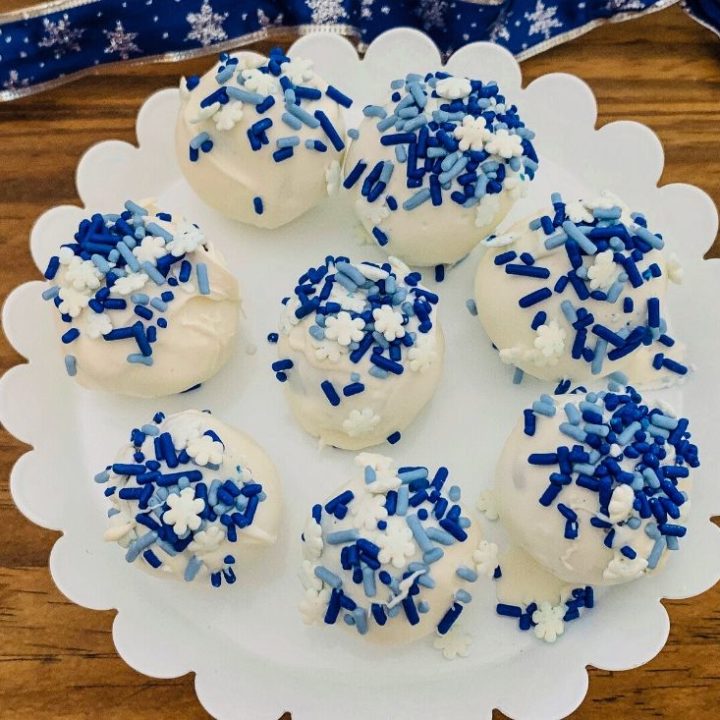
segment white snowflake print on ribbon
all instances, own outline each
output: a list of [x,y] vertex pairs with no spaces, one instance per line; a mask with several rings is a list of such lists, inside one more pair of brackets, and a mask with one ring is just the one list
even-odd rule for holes
[[433,642],[434,648],[442,652],[443,657],[448,660],[453,660],[459,657],[463,658],[469,655],[472,639],[470,635],[463,630],[457,623],[446,634],[437,636]]
[[340,0],[306,0],[306,5],[311,11],[311,22],[315,24],[336,23],[348,16]]
[[558,637],[564,633],[564,623],[563,619],[566,609],[564,605],[553,606],[548,602],[542,602],[539,607],[532,615],[532,620],[535,625],[534,630],[536,637],[550,643],[555,642]]
[[558,7],[546,7],[542,0],[538,0],[535,8],[533,12],[526,12],[524,15],[525,19],[529,21],[528,36],[541,35],[546,39],[550,39],[553,29],[563,27],[561,22],[555,17],[557,12]]
[[187,452],[197,465],[204,466],[209,465],[221,465],[224,453],[224,448],[223,444],[207,434],[201,436],[190,440],[187,446]]
[[389,519],[386,531],[376,537],[376,544],[381,548],[378,557],[379,561],[384,564],[390,563],[397,569],[403,569],[408,559],[414,555],[416,548],[410,528],[405,524],[404,519],[393,518]]
[[279,26],[283,24],[284,17],[283,13],[280,13],[276,16],[274,21],[271,21],[268,15],[260,8],[258,8],[257,13],[257,17],[260,27],[264,29],[272,25],[276,25]]
[[47,18],[43,18],[43,25],[45,34],[42,39],[38,42],[38,47],[48,48],[53,50],[54,55],[56,59],[60,59],[66,52],[79,52],[81,48],[79,42],[84,32],[84,28],[72,28],[67,14],[63,14],[62,17],[54,21]]
[[373,16],[372,8],[376,0],[361,0],[361,9],[360,13],[361,17],[367,20],[371,20]]
[[139,33],[135,32],[126,32],[121,21],[117,20],[114,31],[103,30],[103,34],[107,37],[108,43],[104,50],[104,54],[117,54],[123,60],[127,60],[132,53],[138,53],[142,52],[135,41]]
[[186,40],[199,42],[203,47],[227,39],[227,34],[223,28],[223,23],[228,18],[228,13],[215,13],[208,0],[204,0],[199,11],[186,14],[186,19],[191,28],[190,32],[186,36]]
[[14,69],[9,71],[7,80],[3,82],[3,88],[7,90],[14,90],[19,88],[28,87],[30,80],[27,78],[20,78],[19,72]]
[[194,498],[195,492],[193,488],[189,487],[184,489],[178,494],[173,494],[169,495],[166,502],[169,508],[162,516],[163,521],[168,524],[173,526],[175,533],[180,536],[185,534],[188,529],[193,531],[199,528],[202,521],[199,515],[205,507],[204,500]]
[[448,3],[443,0],[419,0],[415,13],[421,18],[423,28],[427,31],[434,28],[441,30],[445,28],[445,15],[448,8]]
[[354,408],[343,422],[343,429],[349,436],[354,437],[370,433],[380,423],[380,417],[370,408],[364,408],[360,410]]

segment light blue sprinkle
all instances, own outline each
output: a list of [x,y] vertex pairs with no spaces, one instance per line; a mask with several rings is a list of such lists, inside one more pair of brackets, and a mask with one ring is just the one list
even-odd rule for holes
[[563,230],[559,230],[554,233],[546,238],[544,242],[545,247],[547,250],[551,250],[561,246],[568,240],[568,236]]
[[399,487],[397,491],[396,514],[399,516],[405,516],[407,512],[409,503],[408,504],[409,496],[409,489],[407,485],[404,484]]
[[351,128],[347,130],[347,134],[351,139],[356,140],[359,138],[359,133],[358,129],[355,128]]
[[190,582],[194,580],[203,564],[196,556],[193,556],[188,562],[184,572],[184,580]]
[[134,272],[138,272],[140,268],[140,264],[127,245],[121,241],[116,246],[117,250],[126,262],[128,267]]
[[372,466],[366,466],[364,472],[364,476],[366,484],[370,484],[376,481],[377,477],[377,474],[375,470]]
[[43,291],[42,296],[43,300],[49,300],[53,299],[58,296],[59,292],[59,286],[53,286]]
[[457,576],[469,582],[475,582],[478,578],[478,573],[474,570],[466,566],[459,566],[456,571]]
[[94,476],[94,481],[99,484],[106,483],[109,479],[109,470],[105,470],[98,473]]
[[375,117],[383,119],[388,115],[384,108],[378,105],[368,105],[363,108],[363,115],[366,117]]
[[394,164],[390,161],[385,161],[379,178],[380,181],[385,183],[385,184],[389,183],[391,177],[394,169]]
[[160,431],[157,425],[153,424],[145,424],[140,428],[143,433],[150,436],[156,436],[160,434]]
[[524,372],[520,367],[515,367],[512,380],[513,384],[518,385],[522,383],[524,376]]
[[634,421],[620,433],[617,437],[617,443],[623,446],[627,444],[631,439],[637,431],[641,429],[640,422]]
[[394,114],[392,114],[378,121],[376,125],[379,132],[384,132],[393,126],[399,118]]
[[299,119],[287,112],[286,112],[281,116],[281,120],[290,127],[295,130],[301,130],[302,124]]
[[71,355],[66,355],[64,359],[67,374],[71,377],[77,375],[77,364],[75,356]]
[[566,403],[564,407],[565,412],[568,419],[571,424],[576,425],[580,424],[581,418],[581,414],[576,405],[572,403]]
[[199,292],[204,295],[210,295],[210,289],[207,265],[204,263],[197,263],[196,270]]
[[627,526],[631,528],[632,529],[637,529],[640,527],[641,523],[641,519],[638,517],[630,517],[626,522]]
[[569,300],[565,300],[561,302],[560,308],[563,314],[567,320],[570,324],[574,324],[577,320],[577,314],[572,304]]
[[133,293],[131,296],[131,300],[134,304],[145,305],[149,304],[149,296],[144,293]]
[[369,566],[364,566],[362,571],[363,573],[363,586],[366,597],[374,597],[376,593],[375,572]]
[[317,340],[323,340],[325,336],[325,331],[320,326],[316,325],[311,325],[308,330],[310,335]]
[[423,600],[417,604],[417,609],[419,613],[423,614],[427,613],[430,609],[430,606],[427,601]]
[[[125,209],[137,216],[146,216],[148,213],[147,209],[132,201],[128,199],[124,204]],[[107,220],[111,216],[105,216]],[[114,219],[116,220],[120,217],[118,216]]]
[[466,306],[471,315],[476,316],[478,315],[478,312],[476,302],[474,299],[470,298],[470,299],[466,300]]
[[115,515],[120,514],[120,510],[116,508],[110,508],[107,512],[107,517],[110,518],[114,517]]
[[94,254],[91,256],[91,260],[102,274],[107,274],[111,269],[109,264],[105,258],[98,254]]
[[342,585],[342,580],[327,568],[323,566],[316,566],[313,573],[322,581],[326,584],[335,589],[339,589]]
[[573,425],[569,423],[561,423],[559,427],[560,431],[567,436],[580,442],[584,442],[587,436],[586,432],[577,426]]
[[350,529],[341,530],[329,533],[326,535],[326,539],[329,544],[345,544],[357,540],[360,536],[357,529],[352,528]]
[[127,356],[126,361],[132,364],[142,364],[148,366],[153,366],[153,360],[152,356],[145,356],[140,353],[134,353]]
[[443,545],[449,546],[456,542],[455,538],[449,533],[441,528],[433,527],[427,527],[426,532],[428,538]]
[[424,552],[423,559],[425,563],[430,564],[438,561],[444,556],[444,552],[441,548],[437,547],[433,547],[430,551]]
[[659,561],[666,546],[666,537],[661,536],[656,539],[652,549],[647,559],[648,567],[650,569],[655,569]]
[[379,379],[387,379],[389,372],[382,368],[373,365],[368,371],[370,375]]
[[294,104],[286,104],[285,107],[288,112],[293,115],[310,128],[314,129],[320,126],[319,120],[299,106]]
[[455,600],[459,602],[467,604],[472,602],[472,595],[464,589],[459,589],[455,594]]
[[226,91],[228,96],[233,99],[239,100],[243,102],[256,105],[260,103],[264,100],[264,96],[258,93],[252,92],[240,87],[226,87]]
[[158,540],[158,534],[154,531],[150,531],[137,539],[130,544],[127,550],[125,558],[127,562],[132,562],[145,550]]
[[458,502],[461,497],[461,491],[459,487],[454,485],[449,488],[448,494],[449,498],[452,502]]
[[154,283],[161,287],[166,281],[162,274],[158,271],[154,265],[147,261],[146,261],[141,264],[142,269],[150,278]]
[[196,150],[200,149],[201,145],[210,139],[210,135],[206,132],[201,132],[191,139],[189,144],[192,149]]
[[278,148],[293,147],[297,146],[300,142],[300,137],[296,136],[288,136],[279,138],[276,142]]
[[159,297],[155,297],[150,300],[150,305],[156,309],[161,312],[165,312],[167,308],[167,304]]

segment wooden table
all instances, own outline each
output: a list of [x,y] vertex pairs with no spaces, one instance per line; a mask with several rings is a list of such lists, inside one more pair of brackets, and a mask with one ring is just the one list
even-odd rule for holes
[[[116,654],[111,639],[112,612],[92,612],[69,603],[53,585],[47,569],[48,554],[58,534],[35,527],[15,509],[8,490],[9,469],[25,447],[3,431],[0,435],[0,716],[5,720],[102,717],[108,720],[180,717],[186,720],[208,717],[194,698],[192,676],[166,681],[153,680],[130,670]],[[635,119],[652,127],[659,135],[667,152],[663,182],[689,182],[704,188],[720,206],[720,41],[675,8],[628,23],[609,25],[522,64],[526,81],[548,72],[568,71],[588,81],[598,98],[601,124],[618,119]],[[92,144],[112,137],[134,142],[135,115],[144,99],[156,89],[176,84],[178,75],[204,71],[207,59],[178,64],[125,68],[120,73],[82,80],[54,91],[0,106],[0,231],[5,259],[0,265],[0,299],[19,283],[39,277],[28,253],[28,235],[35,217],[54,205],[77,202],[73,175],[79,157]],[[575,718],[625,717],[635,719],[683,716],[684,720],[717,717],[720,695],[720,588],[689,601],[665,602],[673,624],[668,644],[659,657],[640,669],[620,673],[590,670],[590,692]],[[0,369],[5,370],[21,360],[4,342],[0,348]]]

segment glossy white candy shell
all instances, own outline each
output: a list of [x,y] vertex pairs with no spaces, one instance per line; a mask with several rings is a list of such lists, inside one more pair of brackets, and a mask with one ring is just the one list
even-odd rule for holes
[[[362,720],[382,714],[397,720],[454,716],[489,719],[493,706],[516,718],[557,718],[579,705],[587,689],[587,665],[616,670],[635,666],[650,660],[667,640],[668,618],[658,599],[688,597],[703,591],[720,577],[720,534],[707,518],[720,512],[720,487],[714,477],[720,454],[714,434],[720,420],[720,390],[715,369],[720,347],[718,325],[707,320],[720,282],[718,262],[701,260],[717,233],[717,214],[707,195],[689,185],[656,186],[664,162],[658,139],[644,126],[623,121],[595,130],[596,108],[591,91],[574,76],[548,74],[521,90],[519,67],[504,49],[476,43],[457,52],[448,65],[453,72],[496,79],[537,133],[542,165],[528,197],[512,216],[524,216],[557,189],[570,196],[608,187],[647,214],[653,227],[663,227],[670,248],[679,252],[686,270],[686,286],[669,290],[674,326],[681,329],[697,368],[686,384],[663,397],[691,417],[704,464],[696,476],[688,535],[662,574],[601,593],[596,608],[570,627],[554,647],[543,644],[508,620],[495,617],[492,583],[477,584],[461,621],[475,637],[469,658],[449,663],[425,641],[391,653],[332,629],[305,628],[295,607],[303,592],[295,574],[301,553],[297,538],[312,503],[328,495],[354,468],[351,453],[328,449],[318,455],[314,441],[295,425],[269,366],[276,354],[263,338],[276,327],[279,303],[301,271],[330,252],[380,260],[378,248],[359,248],[345,222],[352,210],[341,201],[320,207],[280,231],[259,231],[222,219],[198,201],[178,173],[171,138],[178,100],[177,90],[159,92],[144,105],[138,120],[139,148],[112,140],[90,149],[79,165],[77,187],[88,210],[113,210],[128,197],[158,196],[162,206],[182,210],[216,242],[244,288],[247,334],[258,347],[256,355],[239,345],[229,365],[197,392],[156,403],[92,394],[65,378],[50,310],[40,298],[41,282],[28,283],[12,293],[4,307],[3,324],[10,341],[30,362],[9,370],[0,383],[0,417],[9,431],[35,447],[15,465],[10,484],[17,506],[36,523],[65,533],[52,550],[50,568],[58,587],[75,602],[91,608],[118,608],[113,637],[121,655],[137,670],[156,677],[171,677],[194,671],[199,699],[215,717],[267,720],[291,709],[295,720],[341,717]],[[276,462],[286,492],[284,533],[253,571],[228,590],[160,581],[127,565],[117,547],[102,541],[105,501],[91,477],[124,440],[129,427],[147,421],[159,407],[169,412],[195,406],[214,408],[223,420],[252,434]],[[501,364],[464,303],[470,297],[477,256],[473,255],[440,285],[442,316],[448,347],[444,375],[435,398],[394,448],[378,448],[405,463],[448,464],[468,503],[490,483],[502,443],[521,411],[546,385],[535,382],[511,386],[511,370]],[[325,77],[357,99],[348,120],[351,127],[364,105],[395,75],[438,68],[440,55],[430,41],[418,31],[394,30],[376,39],[361,62],[348,42],[329,34],[303,36],[292,53],[312,58]],[[60,206],[40,217],[30,243],[37,265],[43,268],[58,239],[71,233],[86,210]]]

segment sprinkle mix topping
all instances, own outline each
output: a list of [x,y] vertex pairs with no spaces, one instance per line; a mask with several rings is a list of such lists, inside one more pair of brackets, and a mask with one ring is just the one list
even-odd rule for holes
[[[676,342],[667,333],[667,323],[662,316],[659,296],[649,296],[641,323],[622,319],[642,309],[634,307],[633,291],[660,278],[663,272],[651,255],[665,246],[662,236],[651,232],[643,215],[634,212],[628,220],[616,198],[607,193],[596,200],[566,204],[558,192],[552,195],[554,216],[545,215],[530,222],[529,229],[544,233],[543,248],[537,256],[525,251],[520,255],[510,247],[494,257],[494,266],[508,277],[510,283],[514,277],[537,279],[538,288],[519,298],[518,305],[531,313],[530,327],[537,333],[533,349],[515,348],[502,349],[499,354],[505,362],[514,363],[521,359],[541,366],[555,363],[569,351],[573,359],[589,363],[593,375],[601,375],[608,361],[617,361],[644,347],[656,344],[658,348],[651,361],[653,369],[684,375],[689,371],[685,365],[669,357],[669,350]],[[614,306],[618,315],[618,329],[612,329],[597,321],[587,305],[593,301]],[[542,256],[563,252],[567,255],[567,266],[560,275],[542,265]],[[565,295],[561,305],[562,317],[548,318],[542,304],[555,295]],[[496,245],[497,238],[492,235],[487,244]]]
[[[127,362],[149,366],[153,364],[153,347],[159,332],[168,327],[168,320],[163,316],[175,299],[178,290],[190,293],[210,294],[207,265],[203,262],[194,262],[193,253],[207,249],[204,237],[197,227],[182,220],[175,225],[170,214],[150,211],[129,200],[121,214],[96,214],[80,223],[73,242],[62,246],[58,255],[51,257],[44,276],[53,283],[41,296],[54,304],[69,329],[60,338],[68,347],[81,336],[95,340],[131,342]],[[68,375],[76,375],[77,363],[74,355],[66,354],[65,363]],[[127,326],[127,312],[131,307],[135,317]]]
[[[319,388],[332,406],[341,407],[343,400],[363,393],[366,388],[364,374],[383,380],[404,373],[407,367],[413,372],[425,372],[437,360],[436,341],[432,331],[434,306],[439,296],[420,286],[421,276],[394,259],[381,265],[368,262],[352,264],[348,258],[328,256],[322,266],[308,269],[299,279],[293,297],[282,300],[285,307],[281,321],[281,331],[287,335],[305,317],[313,318],[308,330],[317,360],[336,364],[347,357],[357,369],[349,374],[346,384],[337,387],[328,379],[324,379]],[[363,410],[353,409],[343,423],[344,430],[352,436],[370,432],[380,420],[369,407]],[[285,382],[294,365],[290,358],[282,358],[271,365],[279,382]],[[396,442],[400,436],[395,432],[388,440]],[[277,341],[277,337],[268,337],[271,342]]]
[[250,468],[243,466],[227,467],[224,441],[201,421],[184,426],[176,425],[174,433],[163,429],[164,413],[158,412],[150,423],[131,431],[130,439],[133,449],[132,463],[114,463],[95,476],[96,482],[110,485],[104,492],[114,505],[108,513],[110,525],[104,536],[106,540],[115,541],[127,548],[126,559],[130,563],[140,558],[153,569],[161,569],[167,561],[175,571],[181,558],[185,581],[193,581],[202,568],[209,573],[212,586],[219,587],[224,579],[230,585],[237,579],[233,569],[236,557],[228,550],[243,534],[257,536],[261,531],[251,530],[258,506],[268,498],[261,484],[254,480]]
[[[497,195],[505,189],[519,197],[526,181],[533,178],[538,165],[538,159],[532,144],[533,134],[520,119],[516,106],[508,103],[495,82],[485,83],[438,72],[425,75],[410,74],[392,83],[392,104],[389,111],[377,104],[364,107],[365,117],[378,118],[377,127],[381,144],[394,151],[394,159],[381,160],[371,168],[361,159],[349,171],[343,184],[349,189],[362,180],[361,192],[364,200],[378,210],[367,213],[374,226],[372,233],[380,246],[386,245],[390,239],[382,227],[382,220],[400,207],[409,211],[429,201],[436,207],[449,200],[465,208],[477,207],[476,225],[482,227],[491,223],[499,207]],[[393,172],[403,172],[409,192],[406,198],[397,199],[385,192]]]
[[[212,119],[218,132],[230,131],[251,112],[254,120],[247,124],[247,139],[253,151],[260,151],[267,146],[272,150],[274,162],[279,163],[294,157],[297,152],[307,151],[325,153],[330,145],[338,153],[346,147],[343,138],[325,112],[314,107],[318,100],[325,98],[344,108],[352,106],[352,99],[330,84],[321,90],[311,61],[300,58],[288,58],[280,48],[273,48],[267,58],[249,56],[240,58],[224,53],[220,54],[220,63],[216,76],[217,89],[201,99],[199,114],[193,121],[199,123]],[[206,130],[197,134],[190,142],[188,151],[191,163],[199,161],[202,153],[209,153],[214,147],[213,136]],[[186,98],[199,86],[199,76],[191,76],[181,82],[181,91]],[[281,116],[282,126],[274,125],[273,119],[265,115],[277,102],[283,103],[285,111]],[[298,131],[304,127],[317,132],[317,137],[308,137],[302,144]],[[255,197],[253,203],[256,214],[264,213],[262,197]]]
[[[443,562],[446,547],[466,542],[471,521],[462,515],[460,489],[455,485],[444,491],[449,471],[442,466],[432,477],[426,467],[402,467],[394,471],[388,458],[362,453],[356,461],[364,467],[364,482],[359,491],[346,490],[323,505],[315,505],[302,537],[304,557],[302,579],[306,590],[301,610],[306,623],[321,622],[334,625],[339,618],[362,634],[391,622],[407,622],[413,627],[430,608],[426,592],[436,587],[433,564]],[[472,556],[471,566],[458,565],[455,575],[458,587],[452,596],[442,600],[447,609],[436,628],[438,634],[446,635],[472,597],[461,585],[475,582],[481,574],[492,574],[496,566],[497,547],[484,541]],[[333,546],[340,546],[340,567],[328,567],[324,563]]]
[[[656,567],[664,551],[678,549],[678,539],[686,535],[686,528],[679,521],[688,496],[677,486],[699,465],[698,448],[690,442],[687,419],[675,417],[667,410],[647,407],[634,389],[611,383],[610,390],[587,394],[581,401],[568,401],[563,408],[566,418],[559,426],[560,432],[568,438],[571,444],[530,454],[528,464],[548,467],[548,486],[538,500],[540,504],[564,517],[564,538],[575,540],[580,532],[578,512],[562,502],[563,489],[572,484],[596,494],[597,508],[589,523],[598,530],[598,540],[615,553],[603,574],[606,579],[634,578]],[[528,412],[534,417],[554,417],[557,411],[556,401],[548,396],[542,396],[526,414],[525,434],[535,434],[535,425],[527,423]],[[632,537],[641,537],[641,533],[654,540],[651,552],[643,558],[633,546]]]

